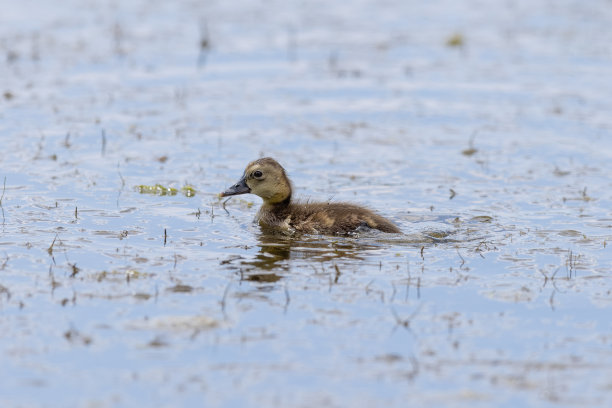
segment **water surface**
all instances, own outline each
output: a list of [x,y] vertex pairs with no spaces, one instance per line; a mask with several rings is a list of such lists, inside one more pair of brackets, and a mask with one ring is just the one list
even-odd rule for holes
[[[612,87],[610,50],[612,9],[607,1],[507,2],[377,2],[366,0],[348,3],[308,2],[168,2],[150,1],[22,2],[3,5],[0,20],[0,116],[2,204],[0,260],[0,406],[407,406],[609,406],[612,401],[612,255],[611,120],[608,107]],[[378,210],[401,227],[405,236],[365,233],[347,237],[267,235],[251,223],[260,201],[256,196],[238,196],[224,203],[216,195],[236,180],[248,162],[263,155],[276,157],[287,169],[302,199],[353,201]],[[175,194],[142,194],[137,186],[158,184],[180,190]],[[194,186],[196,196],[180,194],[183,186]]]

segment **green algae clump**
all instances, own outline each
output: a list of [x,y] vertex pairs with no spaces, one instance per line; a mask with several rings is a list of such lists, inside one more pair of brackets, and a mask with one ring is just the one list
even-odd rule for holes
[[157,184],[153,185],[139,185],[134,188],[141,194],[147,194],[163,196],[174,196],[180,193],[187,197],[192,197],[196,195],[196,191],[194,187],[190,185],[185,185],[179,189],[172,187],[167,187],[161,184]]

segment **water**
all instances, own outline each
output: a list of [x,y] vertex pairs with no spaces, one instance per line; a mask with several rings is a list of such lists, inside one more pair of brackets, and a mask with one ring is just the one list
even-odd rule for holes
[[[612,281],[611,140],[610,2],[507,2],[376,2],[365,0],[351,3],[305,2],[63,2],[18,2],[0,6],[0,105],[2,234],[0,242],[0,401],[2,407],[91,406],[472,406],[609,406],[612,401]],[[278,237],[264,234],[252,221],[260,200],[253,196],[236,196],[224,204],[216,195],[238,179],[248,162],[263,155],[275,157],[286,167],[301,198],[358,202],[377,210],[399,225],[406,235],[364,234],[353,237]],[[157,184],[178,189],[192,184],[196,196],[141,194],[136,186]]]

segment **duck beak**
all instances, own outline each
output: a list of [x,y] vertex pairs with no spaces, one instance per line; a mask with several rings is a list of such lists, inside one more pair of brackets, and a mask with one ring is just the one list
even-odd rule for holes
[[251,190],[246,183],[246,177],[243,177],[235,184],[229,188],[225,191],[221,193],[221,197],[225,197],[230,196],[248,193],[252,192],[251,191]]

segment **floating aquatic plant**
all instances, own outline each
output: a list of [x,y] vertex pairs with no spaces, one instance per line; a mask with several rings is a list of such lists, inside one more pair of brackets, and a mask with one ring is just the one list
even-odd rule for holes
[[447,39],[446,44],[449,47],[461,47],[464,45],[465,41],[464,36],[460,33],[456,33],[452,35]]
[[194,187],[190,185],[185,185],[179,189],[172,187],[167,187],[161,184],[157,184],[153,185],[139,185],[135,187],[137,191],[141,194],[149,194],[163,196],[176,196],[179,192],[187,197],[192,197],[196,195],[196,191]]

